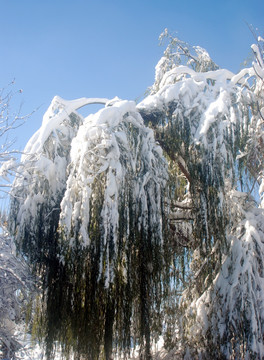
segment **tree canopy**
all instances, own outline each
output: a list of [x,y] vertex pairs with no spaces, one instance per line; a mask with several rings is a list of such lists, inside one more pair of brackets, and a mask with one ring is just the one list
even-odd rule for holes
[[[264,355],[263,332],[264,325],[263,262],[264,231],[263,194],[263,52],[261,41],[253,47],[256,57],[253,66],[242,70],[236,75],[216,65],[204,49],[190,46],[171,36],[165,31],[160,38],[168,41],[168,46],[156,68],[155,81],[147,96],[138,104],[116,98],[111,101],[101,100],[106,106],[96,113],[84,118],[77,112],[78,108],[92,101],[86,98],[70,101],[55,97],[45,115],[40,129],[28,142],[13,187],[9,220],[11,232],[20,251],[42,279],[43,289],[34,313],[34,334],[37,339],[45,341],[48,359],[52,357],[57,345],[66,358],[73,353],[76,359],[110,359],[115,354],[126,357],[137,348],[141,359],[151,359],[151,345],[162,336],[165,348],[173,352],[174,356],[189,358],[260,358]],[[256,197],[251,192],[257,188],[261,194]]]

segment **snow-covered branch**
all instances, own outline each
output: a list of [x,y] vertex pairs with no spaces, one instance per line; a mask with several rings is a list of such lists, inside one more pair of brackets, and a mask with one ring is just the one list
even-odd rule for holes
[[25,156],[34,154],[38,153],[49,136],[70,114],[83,107],[90,104],[102,104],[106,105],[111,104],[110,100],[105,98],[81,98],[74,100],[69,101],[65,100],[58,96],[55,96],[53,99],[51,104],[46,112],[43,117],[42,127],[36,132],[28,142],[24,150]]
[[18,128],[23,125],[26,120],[31,114],[24,116],[20,115],[21,109],[17,112],[13,112],[12,108],[13,104],[12,103],[14,96],[21,93],[22,89],[16,92],[13,92],[14,80],[9,86],[0,90],[0,138],[1,142],[0,151],[0,188],[8,187],[10,183],[16,172],[18,166],[17,161],[18,156],[21,154],[20,151],[14,149],[14,145],[15,141],[13,137],[14,131]]
[[5,358],[12,358],[23,345],[24,335],[23,330],[18,334],[19,325],[23,327],[25,323],[25,317],[26,307],[34,293],[35,285],[28,266],[22,259],[17,257],[15,253],[15,247],[7,233],[2,232],[0,236],[0,354]]

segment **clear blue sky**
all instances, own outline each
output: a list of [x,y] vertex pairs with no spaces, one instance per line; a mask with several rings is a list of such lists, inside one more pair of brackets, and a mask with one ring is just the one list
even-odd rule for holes
[[221,67],[237,72],[240,68],[243,61],[250,53],[250,45],[255,41],[245,22],[257,27],[262,37],[264,32],[264,0],[180,0],[38,0],[0,0],[1,32],[0,61],[0,89],[16,78],[15,89],[23,89],[22,94],[17,94],[17,103],[23,103],[22,113],[26,114],[39,107],[17,134],[17,143],[19,147],[24,146],[28,139],[40,127],[43,114],[54,96],[59,95],[66,99],[74,99],[80,97],[103,97],[112,98],[116,96],[125,99],[135,99],[143,95],[146,88],[152,84],[154,79],[154,68],[164,49],[158,47],[158,37],[166,27],[172,32],[176,32],[179,38],[193,45],[199,45],[207,49],[214,61]]

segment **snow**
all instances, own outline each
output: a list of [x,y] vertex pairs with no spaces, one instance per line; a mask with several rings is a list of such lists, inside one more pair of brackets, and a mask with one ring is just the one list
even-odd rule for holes
[[[223,257],[223,261],[221,270],[214,280],[209,289],[205,291],[201,297],[191,304],[192,311],[196,316],[196,323],[194,324],[193,331],[201,331],[206,337],[206,331],[209,325],[215,329],[216,342],[218,337],[223,338],[228,330],[226,324],[232,321],[234,328],[239,327],[238,323],[241,319],[237,313],[237,309],[250,321],[248,330],[252,336],[251,342],[247,345],[249,349],[262,357],[264,353],[264,348],[263,343],[258,340],[262,335],[262,329],[264,322],[264,281],[262,268],[264,261],[264,214],[262,209],[256,209],[252,203],[249,211],[244,209],[242,204],[247,194],[236,191],[231,191],[230,196],[233,203],[233,210],[240,214],[242,218],[240,222],[230,235],[229,240],[231,242],[229,254]],[[228,345],[227,343],[225,349],[227,358],[229,358],[228,351]],[[213,305],[214,313],[208,312]]]
[[[70,234],[71,225],[76,223],[78,219],[82,219],[82,224],[80,230],[80,235],[84,246],[88,246],[90,242],[89,235],[86,230],[89,223],[90,203],[90,199],[92,195],[92,185],[100,174],[106,173],[104,204],[101,213],[105,230],[105,245],[110,231],[113,232],[114,243],[116,243],[116,239],[119,220],[118,205],[120,198],[124,179],[130,167],[135,172],[137,167],[138,153],[131,153],[127,132],[127,127],[131,124],[144,133],[144,139],[142,151],[148,163],[151,163],[153,156],[151,152],[157,148],[157,153],[161,155],[160,149],[156,146],[152,131],[144,128],[142,119],[137,111],[135,102],[131,101],[117,101],[111,107],[107,107],[88,117],[84,121],[72,143],[70,157],[71,166],[72,170],[68,178],[66,189],[61,205],[61,214],[60,223],[68,235]],[[139,199],[144,197],[144,186],[149,180],[147,172],[141,181],[142,181],[138,195]],[[81,190],[82,191],[81,200],[81,206],[78,201],[78,210],[73,210],[72,203],[76,203],[79,196],[75,195]],[[129,163],[125,167],[122,159],[124,156],[122,152],[126,154],[125,157]],[[145,209],[147,204],[143,199],[142,203]]]
[[218,97],[217,97],[215,101],[212,101],[206,110],[203,114],[198,128],[196,133],[195,138],[197,141],[208,132],[208,130],[212,123],[216,121],[219,114],[223,116],[227,116],[228,114],[228,108],[230,105],[229,95],[227,91],[220,87],[219,92],[220,92]]
[[[10,172],[16,168],[17,167],[17,163],[15,158],[10,158],[12,159],[7,159],[6,161],[2,162],[2,164],[0,168],[0,177],[7,181],[10,181]],[[1,165],[1,161],[0,163]]]
[[[39,220],[44,223],[44,228],[48,231],[54,212],[60,210],[59,229],[71,247],[75,244],[71,234],[76,234],[82,247],[89,247],[93,240],[88,231],[96,202],[101,200],[97,199],[96,188],[100,187],[104,198],[103,205],[99,213],[103,228],[103,244],[106,248],[107,260],[107,267],[105,271],[105,286],[108,287],[113,278],[113,273],[111,269],[115,256],[112,260],[108,258],[110,245],[114,244],[114,254],[119,232],[119,207],[127,196],[123,195],[129,191],[136,204],[141,204],[142,215],[138,220],[138,227],[146,226],[147,221],[151,220],[152,226],[161,232],[162,224],[160,219],[161,209],[161,189],[166,181],[166,172],[167,166],[160,147],[156,143],[152,129],[146,128],[134,101],[123,101],[118,98],[109,101],[105,99],[88,99],[84,98],[71,101],[67,101],[56,96],[44,116],[41,128],[37,132],[29,141],[22,156],[21,175],[15,181],[15,189],[24,188],[24,193],[19,195],[17,202],[18,209],[16,213],[19,225],[19,234],[23,235],[23,231],[34,233]],[[105,103],[105,107],[83,119],[75,110],[80,107],[95,102]],[[147,198],[151,198],[152,217],[148,216],[149,208]],[[46,209],[38,221],[39,209]],[[128,226],[127,231],[129,236],[130,227]],[[128,181],[132,188],[128,187]]]
[[[49,136],[63,121],[66,118],[73,112],[74,112],[80,108],[89,104],[109,104],[110,99],[102,98],[81,98],[74,100],[69,101],[65,100],[58,96],[55,96],[52,101],[51,104],[45,114],[44,114],[41,128],[34,134],[28,142],[24,150],[25,155],[38,153],[42,148],[45,142]],[[22,159],[23,162],[23,156]]]
[[[221,146],[226,129],[236,123],[238,116],[237,104],[234,100],[235,96],[239,97],[240,91],[238,87],[247,85],[247,77],[253,75],[253,68],[243,69],[237,76],[227,70],[223,69],[205,72],[196,72],[187,66],[180,65],[165,73],[165,74],[160,82],[159,89],[156,93],[150,95],[137,105],[138,110],[143,113],[153,113],[157,112],[161,113],[173,103],[175,107],[175,116],[179,110],[184,117],[189,117],[191,113],[197,113],[198,123],[192,123],[192,135],[194,144],[202,143],[207,148],[207,132],[216,121],[220,130],[217,142]],[[223,147],[223,157],[226,158],[226,153]],[[242,96],[247,96],[246,92]],[[215,142],[214,148],[217,147]]]
[[[263,71],[264,69],[264,62],[258,46],[259,45],[253,44],[251,47],[253,51],[256,55],[256,60],[258,61],[259,65],[262,69]],[[263,76],[262,77],[263,79]]]
[[262,199],[264,196],[263,192],[264,194],[264,180],[262,177],[261,182],[259,189],[259,194]]
[[1,342],[0,345],[6,344],[7,348],[12,346],[16,349],[23,345],[23,341],[25,334],[25,329],[23,319],[23,310],[30,298],[30,292],[32,292],[32,297],[34,288],[33,284],[33,280],[30,275],[30,269],[22,259],[16,255],[16,249],[14,244],[8,234],[6,229],[2,229],[2,232],[0,236],[0,314],[0,338]]

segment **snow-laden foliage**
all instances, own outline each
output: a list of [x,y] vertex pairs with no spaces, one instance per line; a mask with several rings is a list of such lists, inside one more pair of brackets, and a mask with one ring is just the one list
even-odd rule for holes
[[4,358],[12,358],[23,346],[24,332],[24,328],[26,317],[27,306],[29,303],[34,290],[34,284],[27,264],[21,259],[15,256],[15,247],[7,233],[2,230],[0,237],[0,355]]
[[[232,185],[236,185],[239,166],[236,159],[245,146],[248,136],[250,117],[250,106],[252,102],[252,93],[244,86],[247,82],[244,75],[252,75],[252,68],[235,75],[226,70],[218,70],[199,73],[186,66],[178,65],[165,73],[160,83],[160,90],[156,93],[147,97],[137,106],[146,122],[150,123],[155,130],[156,138],[166,152],[170,160],[178,165],[179,171],[174,180],[174,184],[180,176],[184,176],[188,184],[184,197],[178,195],[177,189],[173,186],[171,205],[180,211],[180,216],[174,211],[170,218],[179,219],[178,226],[183,226],[182,218],[186,217],[191,220],[193,233],[200,243],[205,242],[206,248],[210,247],[221,238],[225,238],[226,215],[225,190],[225,179],[230,178]],[[182,214],[182,210],[186,209],[186,200],[188,196],[187,206],[189,211]],[[179,228],[179,232],[185,232]],[[204,249],[206,257],[207,249]]]
[[[32,264],[37,265],[49,257],[49,253],[56,250],[51,248],[51,243],[54,243],[53,235],[56,230],[57,226],[60,208],[60,204],[66,185],[66,168],[70,160],[71,140],[76,134],[81,119],[77,114],[73,112],[69,105],[58,97],[55,97],[44,117],[42,126],[38,132],[30,139],[24,151],[21,161],[21,168],[18,169],[18,174],[14,182],[15,192],[11,210],[16,216],[14,217],[15,221],[12,226],[18,230],[18,237],[24,240],[17,244],[28,257]],[[46,239],[47,233],[50,233],[51,238],[50,243],[45,245]],[[30,250],[35,249],[38,255],[31,258]],[[51,128],[49,119],[54,120]],[[18,228],[16,222],[19,222],[20,226]]]
[[103,342],[107,357],[111,351],[114,331],[118,334],[118,342],[121,348],[130,348],[132,335],[136,343],[138,336],[148,355],[150,344],[150,331],[153,312],[158,312],[161,295],[162,252],[163,244],[164,191],[167,175],[167,166],[160,147],[156,145],[152,130],[145,127],[134,102],[124,101],[113,102],[97,113],[82,120],[76,113],[63,110],[65,106],[74,106],[76,101],[72,103],[55,98],[44,118],[42,129],[29,141],[25,151],[30,153],[22,158],[24,170],[16,179],[12,202],[11,213],[16,240],[23,252],[43,275],[46,286],[47,309],[42,320],[47,330],[47,341],[50,346],[57,340],[61,341],[67,352],[71,347],[80,354],[89,353],[92,359],[97,357]]
[[[170,349],[176,343],[175,357],[179,349],[186,358],[248,358],[252,355],[260,359],[263,355],[263,317],[261,308],[263,299],[261,287],[263,279],[263,237],[261,223],[263,216],[260,210],[247,207],[248,213],[239,211],[235,202],[238,186],[247,192],[240,197],[248,199],[256,181],[260,179],[263,168],[263,149],[261,140],[263,135],[263,120],[256,109],[257,98],[251,87],[251,78],[255,76],[254,68],[243,69],[239,74],[235,75],[226,70],[218,69],[211,70],[212,62],[208,68],[204,67],[202,72],[197,72],[190,64],[190,59],[195,62],[195,57],[191,57],[188,49],[178,45],[177,52],[171,52],[174,45],[172,41],[165,52],[165,58],[171,61],[160,62],[156,68],[156,80],[151,94],[137,106],[143,117],[154,129],[157,139],[172,162],[178,164],[178,171],[171,172],[170,225],[173,231],[178,250],[173,265],[173,273],[176,280],[171,290],[171,296],[164,300],[166,310],[170,315],[174,312],[175,320],[167,323],[164,337]],[[185,177],[185,194],[181,193],[177,188],[179,177]],[[226,270],[227,262],[230,266],[224,282],[220,275]],[[187,57],[187,64],[181,65],[179,61],[181,55]],[[243,230],[239,230],[245,222],[248,233],[243,238]],[[188,249],[182,251],[179,264],[179,245]],[[234,279],[232,289],[229,285],[230,278]],[[258,232],[258,245],[254,238]],[[242,262],[249,264],[246,269]],[[255,234],[251,228],[255,226]]]
[[255,56],[255,61],[253,62],[253,66],[256,76],[256,80],[254,92],[256,96],[255,110],[254,115],[252,118],[252,129],[251,138],[248,145],[249,159],[251,166],[249,166],[251,173],[253,173],[259,184],[259,195],[262,200],[261,207],[264,208],[264,39],[258,36],[258,43],[252,45],[252,49]]
[[[251,193],[258,183],[261,196],[263,191],[263,108],[261,68],[263,53],[255,48],[256,62],[252,68],[243,69],[236,75],[215,65],[206,51],[199,47],[191,47],[165,32],[162,36],[170,41],[163,57],[156,67],[155,82],[148,96],[139,104],[129,101],[98,99],[82,99],[66,101],[56,97],[44,117],[42,127],[29,141],[23,157],[21,170],[15,180],[10,215],[11,229],[20,250],[42,276],[44,292],[35,320],[36,336],[46,341],[47,353],[50,359],[56,343],[65,356],[73,351],[78,358],[97,359],[102,356],[109,360],[115,350],[125,357],[131,348],[138,348],[141,359],[151,359],[151,342],[163,335],[164,345],[175,357],[239,359],[264,356],[263,339],[263,211],[259,199],[252,200]],[[76,112],[78,108],[93,101],[104,103],[104,108],[84,119]]]
[[[185,344],[190,345],[189,360],[198,357],[205,358],[230,359],[249,359],[253,358],[260,359],[264,353],[263,335],[264,321],[264,214],[262,209],[257,209],[253,200],[249,198],[247,194],[232,190],[228,195],[233,205],[231,210],[235,214],[229,214],[231,218],[241,219],[232,230],[227,240],[230,248],[227,254],[223,256],[221,269],[203,294],[199,298],[199,283],[193,283],[182,297],[182,308],[186,306],[185,301],[193,300],[190,305],[187,305],[186,312],[181,320],[180,327]],[[198,248],[195,252],[193,266],[195,266],[195,261],[199,261]],[[217,252],[217,248],[211,251]]]
[[155,93],[162,87],[161,83],[163,79],[165,74],[181,65],[185,65],[199,73],[211,70],[215,70],[219,68],[212,60],[209,55],[207,51],[199,46],[191,46],[187,43],[173,36],[169,32],[166,28],[159,38],[161,45],[167,40],[168,45],[163,55],[156,66],[155,70],[155,81],[151,89],[151,93]]

